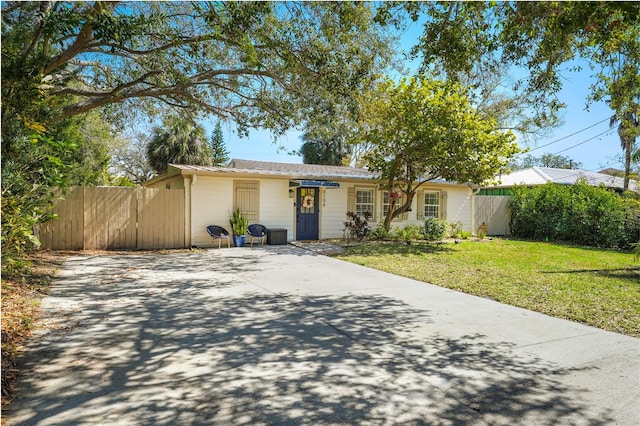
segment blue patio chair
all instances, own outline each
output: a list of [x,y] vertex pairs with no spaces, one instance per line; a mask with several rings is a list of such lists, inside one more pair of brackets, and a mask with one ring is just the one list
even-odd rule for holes
[[265,240],[262,239],[266,238],[267,234],[267,228],[264,226],[260,224],[251,224],[248,228],[248,235],[251,236],[251,245],[252,247],[254,238],[258,238],[260,240],[261,246]]
[[213,225],[209,225],[206,229],[208,233],[214,241],[218,239],[219,247],[220,249],[221,245],[221,241],[226,239],[228,244],[228,248],[230,248],[230,237],[228,232],[224,227]]

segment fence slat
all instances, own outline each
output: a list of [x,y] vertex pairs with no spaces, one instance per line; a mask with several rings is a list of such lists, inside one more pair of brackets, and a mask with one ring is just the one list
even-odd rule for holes
[[41,248],[59,250],[63,249],[78,250],[83,248],[83,241],[84,237],[83,233],[84,221],[83,211],[84,197],[84,191],[82,187],[71,187],[67,191],[63,198],[53,200],[53,213],[57,215],[58,219],[49,221],[35,226],[34,232],[41,242]]
[[510,197],[506,196],[476,196],[474,202],[474,222],[478,227],[484,222],[488,227],[488,235],[510,235],[510,230],[509,226],[510,218],[509,205]]
[[175,190],[143,188],[99,187],[72,187],[63,200],[57,200],[54,205],[54,211],[59,218],[37,226],[35,232],[42,242],[41,249],[65,250],[140,249],[181,248],[185,246],[184,235],[184,190]]
[[142,249],[180,248],[184,247],[184,190],[172,190],[145,188],[138,195],[138,239],[137,248]]

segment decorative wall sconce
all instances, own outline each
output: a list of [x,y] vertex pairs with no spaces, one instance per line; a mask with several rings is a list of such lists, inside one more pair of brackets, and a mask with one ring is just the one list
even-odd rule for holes
[[289,198],[292,198],[290,199],[294,198],[294,191],[293,189],[289,189]]

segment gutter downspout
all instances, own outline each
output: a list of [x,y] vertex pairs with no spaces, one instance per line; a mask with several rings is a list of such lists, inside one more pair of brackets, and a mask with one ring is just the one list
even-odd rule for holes
[[192,245],[191,219],[192,205],[192,200],[191,191],[192,181],[190,176],[184,176],[185,203],[184,208],[185,212],[184,235],[184,247],[189,249]]
[[195,246],[195,241],[192,240],[195,234],[193,227],[193,223],[192,216],[194,200],[193,193],[193,188],[197,183],[199,177],[195,174],[191,176],[190,194],[189,221],[189,239],[190,243],[189,247]]

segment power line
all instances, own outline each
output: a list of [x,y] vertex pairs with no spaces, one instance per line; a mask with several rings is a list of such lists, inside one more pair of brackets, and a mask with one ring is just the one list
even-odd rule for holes
[[551,155],[557,155],[564,152],[574,148],[592,140],[609,133],[613,132],[616,129],[608,129],[608,130],[597,135],[593,137],[581,142],[564,149],[553,154]]
[[608,120],[610,120],[610,118],[608,117],[592,125],[582,129],[576,132],[571,134],[555,140],[546,144],[532,149],[526,152],[531,152],[548,146],[556,143],[566,139],[570,137],[592,128]]

